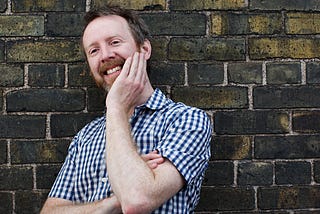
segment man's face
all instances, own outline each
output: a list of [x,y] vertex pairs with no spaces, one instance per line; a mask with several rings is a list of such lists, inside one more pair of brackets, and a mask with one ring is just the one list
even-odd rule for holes
[[106,90],[110,89],[113,83],[120,73],[123,65],[126,59],[134,54],[135,52],[140,51],[130,31],[127,21],[122,17],[114,15],[105,16],[94,19],[86,28],[83,35],[83,45],[91,73],[98,86]]

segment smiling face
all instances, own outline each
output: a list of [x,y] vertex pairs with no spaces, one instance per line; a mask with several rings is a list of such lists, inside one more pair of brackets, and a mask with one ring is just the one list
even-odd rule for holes
[[123,65],[126,59],[138,51],[146,51],[149,47],[145,47],[145,44],[139,47],[132,36],[128,23],[124,18],[116,15],[110,15],[108,16],[98,17],[88,24],[83,34],[83,46],[91,72],[98,86],[106,90],[110,89],[113,83],[120,73]]

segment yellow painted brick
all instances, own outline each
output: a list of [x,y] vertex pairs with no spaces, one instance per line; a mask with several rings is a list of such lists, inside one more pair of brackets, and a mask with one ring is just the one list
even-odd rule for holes
[[249,41],[249,50],[250,58],[254,59],[277,58],[294,58],[298,59],[305,58],[316,58],[320,57],[320,39],[313,39],[291,38],[293,39],[287,38],[250,38]]
[[[113,0],[109,2],[113,3],[111,4],[119,5],[122,7],[137,10],[143,10],[145,7],[160,6],[164,9],[166,9],[166,0],[134,0],[130,1],[126,0]],[[103,5],[107,2],[104,0],[94,0],[94,2],[93,4],[97,6],[98,5]]]
[[217,14],[213,14],[211,17],[211,32],[212,34],[221,35],[223,34],[224,30],[223,31],[224,26],[223,21],[223,17],[221,15]]
[[287,16],[286,28],[286,32],[289,34],[313,34],[320,33],[320,14],[308,13],[288,13]]
[[203,0],[204,8],[205,9],[212,8],[212,6],[216,9],[237,9],[242,8],[247,6],[246,0]]
[[281,17],[274,16],[274,17],[263,15],[250,15],[249,18],[249,32],[251,33],[266,34],[270,34],[275,32],[273,31],[280,31],[282,26],[282,22],[280,18]]

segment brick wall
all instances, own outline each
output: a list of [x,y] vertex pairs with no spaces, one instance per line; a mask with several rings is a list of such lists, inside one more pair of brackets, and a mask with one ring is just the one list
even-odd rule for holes
[[[320,49],[320,0],[151,0],[112,0],[126,7],[138,10],[152,30],[153,55],[149,65],[152,71],[150,78],[154,85],[164,90],[171,98],[206,110],[214,123],[212,146],[212,156],[203,186],[201,199],[197,213],[320,213]],[[105,95],[96,87],[87,70],[79,48],[79,38],[82,28],[82,16],[91,6],[101,4],[103,0],[1,0],[0,6],[0,213],[38,213],[63,161],[72,136],[85,124],[102,113]]]

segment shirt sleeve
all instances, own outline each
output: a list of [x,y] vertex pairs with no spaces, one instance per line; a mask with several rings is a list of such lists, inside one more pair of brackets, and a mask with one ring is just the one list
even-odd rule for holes
[[68,150],[68,154],[62,167],[49,193],[48,197],[52,197],[64,199],[72,201],[74,201],[74,181],[75,175],[74,177],[75,169],[75,158],[77,153],[78,147],[77,149],[78,139],[79,134],[74,137],[74,138],[70,145]]
[[176,115],[174,121],[169,126],[157,148],[160,154],[172,162],[184,178],[188,185],[196,183],[201,182],[205,171],[208,166],[208,162],[210,158],[210,144],[212,132],[212,126],[210,120],[205,112],[199,109],[193,108],[186,108],[188,109],[173,114]]

